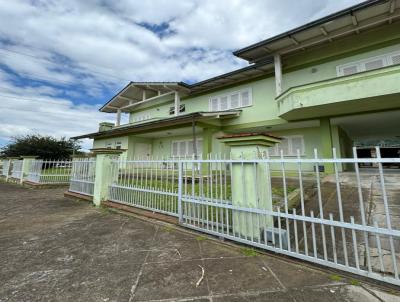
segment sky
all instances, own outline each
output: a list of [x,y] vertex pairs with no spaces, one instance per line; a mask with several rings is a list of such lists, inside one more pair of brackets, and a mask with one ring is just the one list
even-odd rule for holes
[[[0,147],[6,145],[12,137],[28,134],[52,135],[58,138],[78,135],[96,131],[100,121],[115,121],[114,114],[99,113],[98,109],[130,81],[184,81],[192,83],[246,66],[247,62],[233,56],[231,52],[363,1],[356,0],[201,0],[84,0],[12,0],[0,0]],[[82,143],[83,149],[90,149],[92,143],[86,139]]]

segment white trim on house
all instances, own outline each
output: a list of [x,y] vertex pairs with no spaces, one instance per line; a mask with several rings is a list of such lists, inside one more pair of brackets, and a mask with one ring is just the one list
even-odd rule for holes
[[224,94],[209,97],[209,111],[223,111],[251,106],[252,106],[252,88],[246,88],[239,90],[235,91]]
[[291,136],[283,136],[281,142],[273,147],[270,147],[269,151],[269,155],[272,156],[280,156],[281,150],[283,151],[283,155],[286,156],[297,156],[297,150],[299,150],[301,156],[305,155],[305,149],[304,136],[302,135],[293,135]]
[[340,65],[336,67],[337,75],[338,77],[345,76],[371,70],[393,65],[400,64],[400,51],[390,53],[372,57],[365,59]]

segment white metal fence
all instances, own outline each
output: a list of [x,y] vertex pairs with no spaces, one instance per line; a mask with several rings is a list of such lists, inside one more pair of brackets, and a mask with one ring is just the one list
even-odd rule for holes
[[[377,148],[377,158],[358,159],[354,152],[354,158],[338,159],[319,159],[317,153],[313,159],[291,158],[270,159],[267,155],[255,160],[214,159],[198,160],[114,161],[112,171],[115,179],[110,186],[109,200],[179,217],[181,224],[187,227],[268,250],[383,281],[399,285],[400,245],[400,173],[387,167],[400,166],[400,158],[381,158]],[[301,167],[310,165],[315,168],[311,171]],[[360,169],[366,164],[373,168],[366,170]],[[342,172],[343,165],[347,168],[348,172]],[[332,173],[321,174],[321,169]]]
[[94,189],[96,162],[94,158],[83,158],[81,159],[75,159],[72,161],[72,165],[70,183],[69,191],[85,195],[93,196]]
[[109,195],[109,199],[112,201],[134,206],[136,207],[167,214],[174,216],[178,215],[178,168],[179,161],[164,161],[160,160],[150,161],[122,161],[116,160],[112,162],[112,169],[113,181],[110,186]]
[[72,166],[72,160],[33,160],[28,168],[28,173],[26,179],[31,182],[41,184],[69,184],[71,174]]
[[11,178],[20,180],[23,176],[22,165],[23,167],[23,160],[15,159],[11,161]]
[[1,166],[0,175],[3,176],[7,177],[9,172],[10,161],[7,159],[1,161]]

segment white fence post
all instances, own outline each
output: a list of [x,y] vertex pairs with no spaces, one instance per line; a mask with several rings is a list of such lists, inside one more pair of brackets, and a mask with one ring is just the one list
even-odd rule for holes
[[93,149],[91,150],[96,156],[95,180],[94,187],[93,203],[97,206],[100,206],[101,202],[107,200],[108,196],[109,186],[111,183],[113,175],[112,171],[112,160],[116,159],[125,150],[119,149],[111,149],[101,148],[99,149]]
[[22,165],[20,181],[20,185],[21,184],[25,181],[24,180],[28,174],[30,170],[30,168],[34,161],[37,157],[38,156],[21,156],[22,160],[23,160]]
[[19,157],[8,157],[8,168],[6,172],[6,181],[8,181],[11,175],[12,165],[13,160],[19,159]]

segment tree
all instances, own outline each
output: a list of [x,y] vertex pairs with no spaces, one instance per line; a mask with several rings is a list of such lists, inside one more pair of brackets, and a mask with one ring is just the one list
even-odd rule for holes
[[70,139],[68,140],[64,137],[59,140],[55,138],[50,136],[32,135],[27,135],[25,136],[13,137],[11,143],[0,149],[0,157],[32,156],[37,156],[41,159],[66,159],[75,153],[79,153],[80,145],[75,141]]

